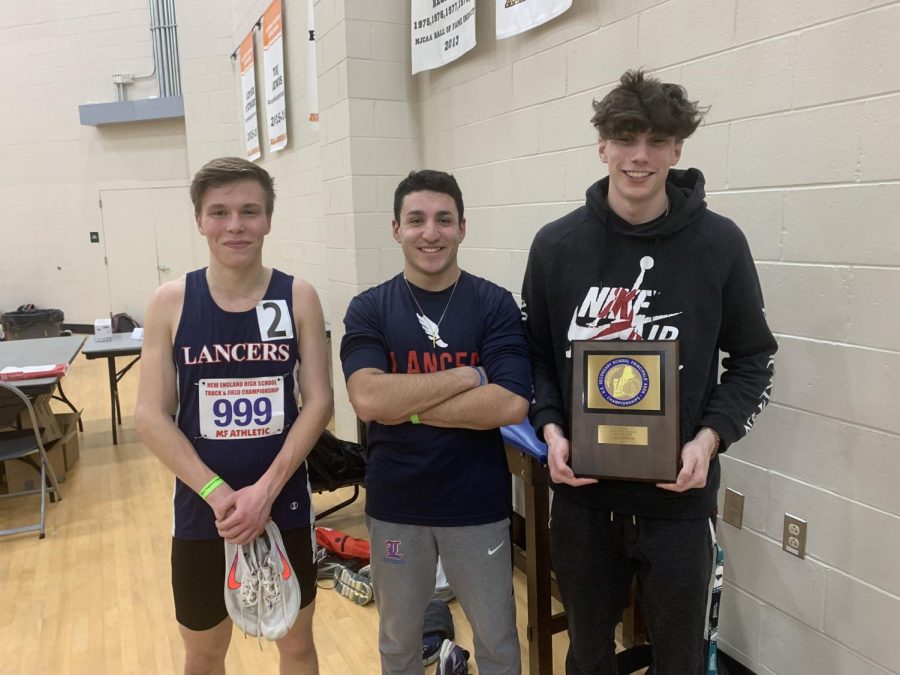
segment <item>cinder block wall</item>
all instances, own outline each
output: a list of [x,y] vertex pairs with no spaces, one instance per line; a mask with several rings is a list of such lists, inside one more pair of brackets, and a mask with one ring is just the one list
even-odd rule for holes
[[[259,162],[275,177],[277,198],[273,229],[266,247],[266,262],[309,280],[319,292],[332,335],[336,427],[339,437],[356,438],[356,418],[348,401],[340,369],[338,351],[346,308],[353,296],[399,270],[401,261],[390,233],[392,192],[401,176],[419,164],[417,94],[409,65],[408,38],[409,4],[395,0],[383,3],[315,0],[315,17],[320,124],[318,130],[307,125],[307,10],[305,2],[284,2],[285,68],[288,80],[288,148],[272,154],[266,148],[262,37],[256,32],[257,84],[263,154]],[[226,4],[202,0],[178,0],[191,9],[179,23],[184,45],[187,142],[191,173],[213,156],[244,153],[242,121],[234,114],[241,108],[238,66],[228,58],[268,5],[268,0],[234,0]]]
[[356,438],[356,416],[349,404],[339,362],[339,346],[343,331],[343,317],[353,296],[399,272],[403,261],[390,233],[393,191],[402,176],[420,163],[420,152],[417,93],[410,69],[408,44],[409,4],[398,0],[379,2],[320,0],[316,6],[317,34],[319,38],[319,94],[322,113],[321,164],[324,194],[324,232],[329,264],[328,298],[332,337],[335,398],[335,424],[338,437]]
[[[666,80],[682,83],[692,97],[712,106],[704,126],[686,143],[681,167],[697,166],[705,172],[711,207],[733,218],[745,230],[758,264],[772,327],[779,339],[774,400],[749,436],[723,456],[723,483],[746,494],[743,530],[720,522],[720,537],[726,548],[726,586],[719,632],[725,650],[759,673],[800,674],[900,673],[900,653],[895,646],[900,617],[900,492],[900,420],[894,409],[899,397],[900,347],[896,302],[900,295],[900,230],[894,225],[900,202],[900,62],[896,45],[900,24],[899,2],[742,0],[577,1],[565,15],[539,29],[499,42],[494,38],[494,3],[478,3],[478,47],[457,62],[418,77],[424,163],[455,172],[466,196],[469,231],[461,256],[464,267],[519,292],[529,243],[538,227],[582,202],[586,186],[604,175],[590,121],[592,97],[603,97],[626,67],[645,66]],[[809,520],[807,557],[802,561],[780,549],[784,512]]]
[[[307,15],[305,2],[284,2],[283,7],[283,47],[287,89],[288,147],[274,154],[268,150],[264,80],[264,52],[261,29],[254,30],[258,118],[262,155],[258,162],[275,177],[276,203],[272,229],[265,248],[266,263],[302,277],[314,285],[327,308],[327,260],[322,229],[323,217],[319,132],[308,124],[307,75]],[[225,155],[245,156],[239,62],[230,57],[270,3],[266,0],[236,0],[230,4],[206,0],[179,0],[179,27],[187,126],[187,150],[191,175],[210,159]]]

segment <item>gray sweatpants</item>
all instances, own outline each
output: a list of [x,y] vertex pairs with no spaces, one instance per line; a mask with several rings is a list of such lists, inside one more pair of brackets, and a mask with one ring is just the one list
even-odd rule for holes
[[379,643],[383,675],[422,675],[424,671],[421,652],[424,611],[434,593],[436,562],[439,554],[451,588],[460,602],[473,629],[475,659],[480,675],[519,675],[521,671],[519,643],[516,629],[508,519],[479,526],[437,527],[395,524],[366,517],[370,537],[372,577],[379,614]]

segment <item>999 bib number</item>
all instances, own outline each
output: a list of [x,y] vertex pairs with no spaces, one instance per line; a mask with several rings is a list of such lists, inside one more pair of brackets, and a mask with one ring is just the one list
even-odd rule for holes
[[213,403],[212,409],[214,417],[213,422],[217,428],[227,428],[234,424],[239,428],[248,427],[251,423],[261,426],[268,425],[272,419],[272,404],[269,398],[258,398],[254,399],[241,397],[233,401],[226,398],[216,399]]
[[199,405],[200,433],[203,438],[222,440],[236,440],[280,434],[284,427],[284,381],[282,376],[236,379],[207,379],[199,381]]

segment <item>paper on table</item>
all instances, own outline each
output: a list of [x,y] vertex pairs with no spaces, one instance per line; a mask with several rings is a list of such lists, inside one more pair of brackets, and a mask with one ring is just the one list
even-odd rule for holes
[[68,368],[68,364],[50,364],[44,365],[20,367],[10,366],[0,370],[0,380],[7,381],[34,379],[49,377],[61,377],[65,375]]

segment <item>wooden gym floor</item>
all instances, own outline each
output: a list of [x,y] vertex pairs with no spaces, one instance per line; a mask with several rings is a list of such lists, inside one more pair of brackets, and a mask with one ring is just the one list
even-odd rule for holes
[[[67,395],[83,412],[80,459],[61,485],[63,501],[48,505],[46,538],[40,541],[35,533],[0,538],[0,640],[0,675],[170,674],[183,672],[183,649],[174,617],[170,583],[170,549],[172,476],[140,442],[134,430],[132,416],[139,373],[136,366],[119,384],[124,416],[117,447],[111,444],[106,360],[88,361],[79,355],[64,382]],[[374,603],[361,608],[326,587],[318,590],[314,627],[321,675],[371,675],[379,671],[377,644],[377,614]],[[235,629],[227,660],[229,673],[277,673],[277,648],[244,636]],[[0,529],[29,521],[38,508],[37,496],[0,500]],[[359,501],[318,523],[364,538],[363,494]],[[451,604],[458,642],[471,651],[472,632],[457,601]],[[515,583],[520,641],[524,646],[526,605],[524,578],[517,570]],[[562,674],[567,640],[565,633],[554,636],[554,671]],[[341,501],[350,490],[313,496],[317,512]],[[527,673],[527,655],[523,646],[522,662]],[[478,673],[472,658],[471,672]]]

